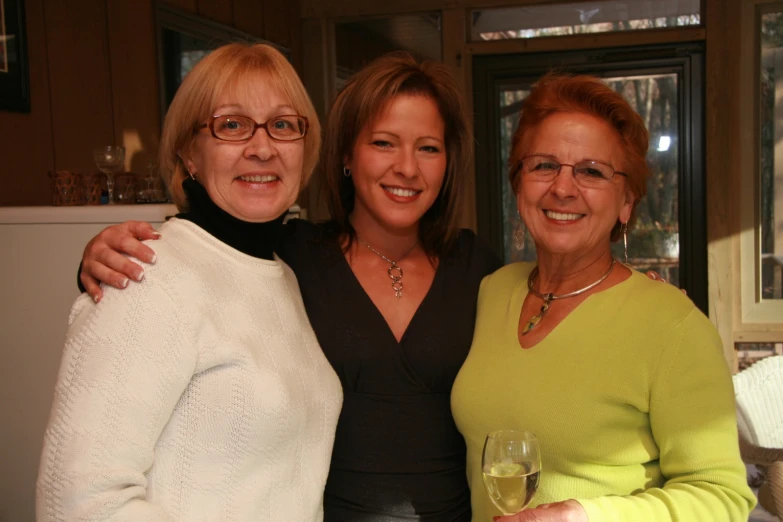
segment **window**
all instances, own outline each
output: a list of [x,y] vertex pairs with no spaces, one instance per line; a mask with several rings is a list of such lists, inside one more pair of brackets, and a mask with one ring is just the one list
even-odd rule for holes
[[783,355],[783,343],[736,343],[735,347],[737,354],[738,372],[750,366],[756,362],[770,356]]
[[780,124],[783,114],[783,2],[765,2],[756,0],[743,5],[741,27],[752,32],[741,40],[740,76],[742,80],[739,100],[740,130],[740,165],[745,166],[739,173],[739,201],[740,303],[738,331],[750,342],[780,341],[783,311],[783,129]]
[[605,1],[595,2],[582,2],[473,10],[471,14],[471,37],[473,41],[508,39],[519,39],[606,32],[629,31],[687,26],[697,26],[701,24],[701,11],[700,0],[681,0],[674,2],[663,0],[647,0]]
[[783,9],[760,14],[759,35],[759,47],[758,51],[760,60],[759,83],[759,135],[760,139],[759,148],[759,243],[761,260],[760,299],[783,299],[783,128],[779,125],[783,114]]

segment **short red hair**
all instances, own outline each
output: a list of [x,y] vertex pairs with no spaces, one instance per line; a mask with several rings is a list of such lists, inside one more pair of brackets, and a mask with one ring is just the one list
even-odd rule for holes
[[[518,189],[520,172],[517,165],[525,153],[525,140],[546,117],[558,112],[576,112],[588,114],[600,118],[617,131],[624,154],[623,172],[627,174],[627,185],[635,197],[635,203],[628,225],[632,225],[636,218],[636,210],[639,200],[646,194],[649,169],[646,159],[649,140],[649,134],[642,119],[620,94],[614,91],[598,78],[585,75],[568,75],[557,73],[548,73],[537,82],[523,103],[518,125],[512,140],[508,166],[509,180],[515,193]],[[614,242],[620,235],[620,222],[612,230],[611,238]]]

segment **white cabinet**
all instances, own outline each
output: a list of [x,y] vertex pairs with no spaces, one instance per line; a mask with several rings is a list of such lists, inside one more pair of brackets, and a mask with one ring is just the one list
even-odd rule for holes
[[117,205],[90,207],[0,207],[0,470],[0,521],[34,521],[35,484],[43,436],[51,404],[54,384],[59,366],[70,307],[77,296],[76,275],[83,249],[88,240],[107,225],[133,219],[160,223],[177,211],[173,205]]

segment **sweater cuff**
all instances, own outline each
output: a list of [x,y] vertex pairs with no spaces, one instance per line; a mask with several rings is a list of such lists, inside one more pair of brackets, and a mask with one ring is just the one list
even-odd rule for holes
[[600,496],[599,498],[589,499],[573,499],[582,506],[587,514],[587,518],[589,522],[607,522],[600,507]]

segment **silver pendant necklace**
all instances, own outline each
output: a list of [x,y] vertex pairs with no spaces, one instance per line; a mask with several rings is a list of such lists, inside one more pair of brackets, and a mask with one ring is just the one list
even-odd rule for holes
[[608,277],[612,270],[616,261],[613,257],[608,271],[596,281],[583,288],[570,293],[560,295],[556,295],[552,293],[544,294],[537,291],[533,288],[534,283],[538,276],[538,266],[534,267],[528,278],[528,286],[529,292],[542,299],[544,302],[538,314],[535,315],[527,322],[522,331],[522,335],[525,335],[533,329],[541,321],[548,311],[552,301],[577,296],[593,288],[602,282]]
[[395,298],[402,298],[403,283],[402,285],[403,272],[402,268],[396,264],[403,259],[415,248],[418,243],[418,241],[412,245],[410,249],[403,254],[398,260],[394,261],[382,254],[357,235],[358,241],[372,252],[391,265],[387,270],[388,275],[392,281],[391,287],[395,292]]

